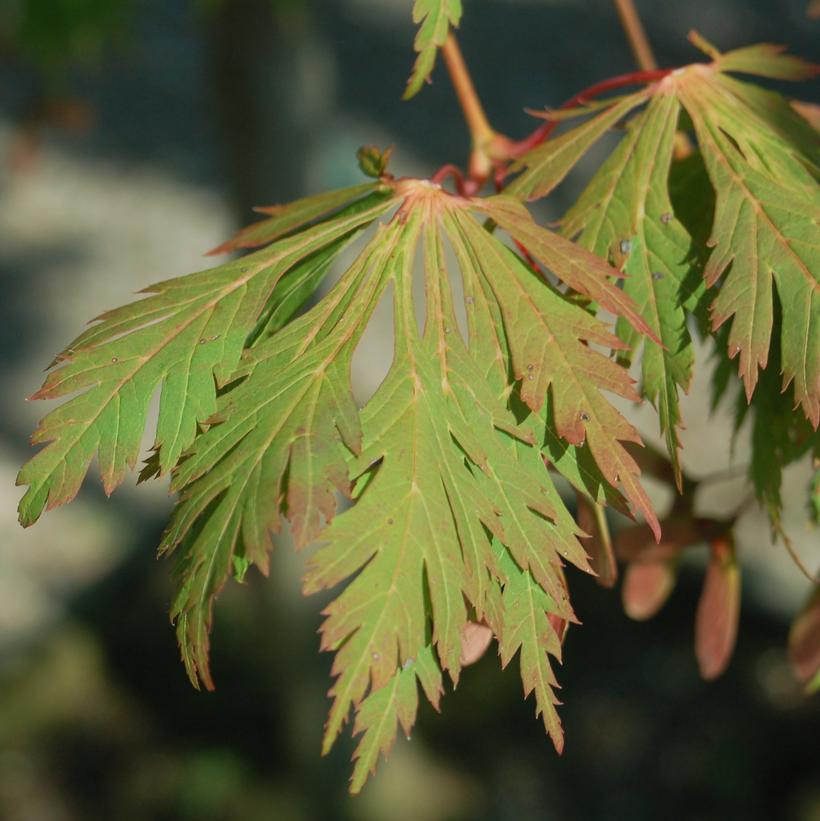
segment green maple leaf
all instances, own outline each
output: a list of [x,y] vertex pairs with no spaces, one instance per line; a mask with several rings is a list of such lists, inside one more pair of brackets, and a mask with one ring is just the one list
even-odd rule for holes
[[579,115],[590,112],[599,112],[584,123],[533,149],[511,167],[512,172],[523,171],[506,189],[507,193],[531,200],[544,197],[560,184],[577,163],[600,138],[635,108],[645,102],[649,95],[649,91],[643,90],[636,93],[609,101],[605,104],[578,109],[572,113]]
[[425,226],[427,318],[423,336],[416,327],[411,294],[413,249],[419,229],[411,216],[406,223],[401,265],[394,270],[396,341],[394,367],[362,413],[364,445],[353,472],[360,473],[376,462],[378,469],[354,507],[333,521],[320,538],[325,543],[311,561],[306,579],[307,591],[331,587],[361,569],[359,575],[329,607],[323,629],[323,646],[339,649],[333,671],[339,675],[332,691],[334,702],[326,733],[325,748],[332,744],[350,708],[361,701],[369,685],[375,691],[387,686],[396,669],[415,658],[427,640],[425,596],[429,596],[432,616],[432,638],[440,664],[456,681],[460,672],[461,634],[467,619],[466,597],[479,619],[485,617],[493,579],[499,575],[488,534],[494,534],[540,585],[558,599],[554,609],[571,618],[556,564],[565,558],[586,567],[586,559],[575,538],[575,526],[563,507],[533,446],[522,443],[533,458],[520,458],[512,440],[523,435],[515,428],[514,420],[483,379],[459,333],[447,281],[441,279],[443,260],[436,226]]
[[[523,156],[515,167],[524,170],[507,191],[532,199],[550,192],[591,146],[608,129],[648,99],[648,107],[630,119],[626,135],[564,219],[564,232],[625,271],[624,290],[632,296],[660,345],[647,338],[643,352],[641,393],[658,406],[662,430],[679,478],[679,391],[690,384],[694,361],[686,322],[689,314],[699,315],[703,287],[720,286],[710,308],[713,332],[731,319],[728,341],[730,357],[740,356],[740,372],[750,399],[761,369],[768,364],[776,290],[784,317],[781,327],[783,390],[792,382],[795,400],[815,429],[820,421],[820,254],[816,236],[820,206],[816,177],[820,161],[818,133],[780,96],[730,77],[729,72],[752,73],[776,79],[797,80],[813,76],[818,69],[767,44],[721,54],[695,34],[692,39],[712,57],[712,63],[695,64],[673,72],[648,90],[591,107],[592,118]],[[694,191],[686,195],[679,220],[669,192],[676,175],[672,151],[681,108],[692,126],[711,187],[696,204]],[[620,322],[617,332],[633,351],[638,340],[630,325]],[[698,214],[714,214],[709,238],[701,236]],[[701,284],[695,278],[704,259]]]
[[[748,472],[749,479],[757,497],[769,516],[773,536],[786,536],[781,519],[783,503],[781,491],[784,468],[803,458],[810,452],[820,452],[820,431],[813,430],[810,424],[802,415],[793,412],[794,399],[790,392],[780,392],[780,346],[777,334],[773,337],[769,367],[761,372],[759,388],[748,403],[742,394],[737,399],[734,421],[735,436],[749,420],[751,436],[751,455]],[[726,390],[727,378],[732,366],[726,353],[720,350],[713,380],[713,405],[717,405]],[[814,485],[809,486],[809,514],[812,515],[813,502],[812,495]],[[777,314],[774,321],[776,330],[782,320]]]
[[[359,416],[349,386],[352,354],[380,294],[380,280],[372,275],[392,249],[391,238],[379,236],[374,252],[363,254],[322,302],[267,341],[250,350],[232,378],[243,381],[220,398],[217,413],[208,420],[210,427],[195,443],[175,472],[171,489],[181,489],[179,504],[160,548],[168,553],[191,534],[178,563],[181,586],[172,608],[186,666],[194,683],[200,676],[209,688],[213,687],[207,661],[212,602],[237,562],[257,565],[266,573],[271,531],[279,531],[282,507],[287,511],[293,537],[298,546],[312,541],[336,510],[335,490],[349,497],[351,490],[346,467],[346,454],[361,447]],[[196,530],[203,518],[208,528]]]
[[[669,93],[676,93],[689,114],[717,198],[711,245],[715,246],[703,274],[710,287],[722,278],[720,291],[711,308],[713,329],[732,319],[728,343],[731,358],[739,355],[739,369],[749,398],[755,390],[759,369],[767,366],[773,321],[773,289],[777,291],[783,315],[781,344],[783,389],[793,382],[795,397],[815,429],[820,421],[820,256],[817,242],[820,196],[813,174],[820,150],[820,142],[804,121],[776,97],[725,75],[722,67],[734,70],[730,54],[707,69],[693,67],[664,81]],[[772,67],[785,57],[772,56],[759,70],[767,76],[796,77],[793,60],[788,62],[779,76]],[[803,77],[811,73],[804,63]]]
[[462,13],[462,0],[415,0],[413,7],[413,21],[420,26],[414,41],[414,48],[417,53],[417,57],[403,97],[406,100],[416,95],[429,77],[434,67],[437,49],[445,44],[450,27],[458,27]]
[[[102,314],[91,327],[55,358],[53,370],[33,399],[55,399],[75,395],[44,418],[33,435],[33,443],[49,443],[21,469],[17,482],[29,486],[19,506],[20,520],[25,526],[34,523],[43,510],[70,501],[76,494],[96,452],[104,488],[109,495],[136,464],[151,397],[158,386],[162,386],[155,442],[157,472],[166,472],[194,440],[199,425],[215,412],[217,388],[227,383],[238,364],[248,337],[257,334],[257,324],[287,320],[294,290],[303,297],[305,284],[316,285],[317,260],[331,247],[335,253],[389,206],[382,197],[375,197],[364,210],[357,207],[244,258],[212,269],[148,287],[145,299]],[[349,189],[343,198],[336,194],[336,205],[377,187],[371,185]],[[298,208],[300,226],[305,224],[303,201]]]
[[350,204],[361,198],[356,209],[361,210],[371,202],[366,196],[377,190],[378,186],[370,181],[359,185],[307,197],[282,205],[262,206],[253,210],[268,217],[242,229],[232,238],[209,252],[213,255],[243,249],[258,248],[298,230],[315,221],[329,216],[343,207],[347,206],[347,211],[351,210]]
[[[143,477],[173,468],[172,485],[180,499],[161,545],[162,552],[175,554],[177,591],[171,610],[190,680],[213,687],[208,657],[213,600],[231,576],[241,580],[252,564],[267,573],[271,535],[287,520],[297,546],[319,540],[304,582],[307,592],[349,583],[325,611],[321,646],[335,651],[333,700],[323,745],[329,749],[353,708],[358,744],[352,789],[358,790],[380,754],[388,752],[399,724],[409,733],[417,707],[417,681],[437,705],[443,670],[458,681],[463,630],[469,619],[485,620],[498,638],[504,665],[519,653],[525,693],[535,692],[537,707],[556,746],[563,744],[549,656],[561,652],[555,624],[575,620],[562,571],[566,561],[589,571],[577,526],[552,482],[545,460],[598,502],[641,511],[656,530],[658,522],[637,479],[638,469],[621,444],[638,437],[601,391],[637,398],[624,368],[586,343],[618,349],[623,344],[597,319],[564,295],[549,279],[535,274],[482,220],[528,246],[552,277],[649,333],[631,298],[609,280],[618,274],[598,257],[534,223],[526,209],[508,196],[477,201],[449,195],[433,183],[384,177],[382,182],[281,206],[255,227],[241,231],[228,247],[267,246],[236,262],[156,286],[154,296],[108,314],[74,343],[42,392],[52,397],[87,388],[46,417],[41,429],[52,442],[25,467],[20,477],[32,485],[22,507],[24,519],[68,497],[66,475],[75,491],[95,449],[99,449],[107,489],[135,462],[147,401],[160,384],[162,406],[154,451]],[[354,403],[350,382],[351,358],[377,305],[389,291],[394,304],[394,362],[383,384],[360,411]],[[303,305],[346,244],[388,213],[326,296],[306,311]],[[412,284],[420,261],[426,291],[424,330],[418,330]],[[468,333],[459,328],[450,277],[461,276]],[[352,508],[338,514],[337,494],[355,499]],[[455,270],[445,254],[445,242],[455,251]],[[68,470],[54,475],[59,459]]]
[[[624,290],[634,299],[648,325],[662,344],[647,340],[642,354],[642,393],[658,408],[661,428],[679,485],[681,481],[678,428],[682,423],[679,405],[679,389],[688,390],[693,375],[694,357],[685,308],[694,309],[703,290],[702,280],[689,261],[692,239],[680,220],[676,219],[667,187],[680,108],[673,95],[654,96],[647,109],[629,124],[627,134],[562,221],[564,233],[601,256],[622,265],[625,273]],[[618,322],[617,333],[633,352],[641,340],[628,323]]]
[[387,755],[395,742],[398,724],[408,738],[415,722],[418,705],[418,689],[417,680],[421,684],[428,699],[437,710],[442,689],[442,679],[432,646],[425,646],[415,659],[409,659],[384,687],[369,694],[360,705],[354,726],[354,734],[362,736],[354,753],[355,765],[351,779],[350,790],[352,794],[358,794],[369,776],[374,773],[380,754]]
[[[616,349],[622,344],[586,311],[564,299],[504,246],[490,242],[476,226],[462,219],[460,224],[482,261],[485,286],[498,304],[505,327],[515,377],[521,380],[520,398],[535,412],[540,411],[550,388],[552,415],[558,436],[572,445],[586,444],[609,485],[618,486],[658,532],[658,525],[649,501],[638,479],[641,470],[619,442],[640,440],[637,433],[600,392],[604,390],[635,400],[639,398],[626,371],[585,343],[595,343]],[[586,253],[565,239],[537,227],[524,208],[508,197],[487,199],[481,209],[512,236],[524,244],[534,257],[572,288],[615,313],[629,318],[640,331],[651,333],[629,298],[606,278],[615,272],[593,254]]]
[[[315,307],[248,351],[233,376],[238,385],[220,396],[218,411],[175,471],[173,483],[181,500],[162,547],[177,551],[179,592],[173,608],[188,674],[212,686],[207,659],[212,600],[230,576],[254,563],[265,571],[270,532],[287,517],[298,543],[320,540],[305,579],[307,593],[334,586],[357,574],[325,612],[321,646],[335,651],[333,700],[323,748],[329,750],[353,707],[358,711],[354,731],[361,734],[353,790],[395,739],[397,721],[408,733],[417,704],[415,677],[408,672],[426,651],[436,665],[421,681],[429,696],[442,669],[455,681],[460,673],[461,634],[468,618],[486,618],[503,643],[506,661],[520,648],[526,692],[535,689],[539,708],[557,745],[561,737],[546,655],[557,647],[540,629],[548,613],[573,621],[561,568],[565,560],[587,569],[576,526],[544,468],[545,455],[596,498],[628,510],[616,487],[657,526],[637,478],[637,469],[618,441],[636,435],[598,390],[585,387],[591,419],[565,422],[573,407],[572,391],[585,377],[563,386],[576,366],[599,387],[632,394],[629,380],[619,366],[580,341],[621,344],[593,318],[527,269],[505,245],[482,227],[475,216],[489,216],[514,238],[528,242],[540,259],[566,282],[645,328],[629,298],[609,282],[607,264],[561,237],[538,227],[514,199],[470,200],[452,197],[422,181],[396,183],[396,215],[367,245],[333,290]],[[394,363],[387,377],[357,418],[353,413],[349,381],[350,357],[380,296],[392,288],[395,320]],[[443,248],[445,235],[455,251],[466,292],[469,342],[461,338]],[[541,608],[535,633],[520,613],[506,614],[509,583]],[[418,332],[411,290],[416,257],[422,258],[426,293],[424,332]],[[521,331],[506,327],[511,306],[523,294],[533,303]],[[354,507],[337,515],[333,490],[356,496]],[[537,384],[522,362],[538,352]],[[510,291],[507,278],[523,282]],[[547,327],[537,319],[551,311]]]
[[564,737],[556,707],[559,703],[554,693],[557,683],[549,662],[548,653],[561,660],[561,643],[547,614],[556,612],[555,603],[538,584],[534,584],[529,572],[521,569],[503,549],[498,549],[498,561],[505,580],[502,601],[502,619],[500,628],[497,632],[502,666],[506,666],[516,653],[520,653],[520,668],[525,698],[534,692],[536,700],[536,715],[541,715],[546,729],[559,753],[563,751]]

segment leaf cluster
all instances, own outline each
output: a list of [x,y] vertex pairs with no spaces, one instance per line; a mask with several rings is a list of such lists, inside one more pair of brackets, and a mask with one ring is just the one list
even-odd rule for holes
[[[715,335],[723,347],[715,381],[716,402],[731,381],[731,360],[738,358],[745,399],[736,421],[753,416],[752,481],[778,527],[781,466],[820,449],[820,263],[817,236],[820,148],[817,133],[783,97],[734,78],[736,72],[789,80],[809,78],[816,69],[767,45],[721,54],[699,40],[710,56],[633,93],[561,113],[569,128],[517,158],[505,194],[481,198],[456,195],[427,180],[395,179],[386,171],[390,152],[364,147],[358,159],[370,182],[261,210],[263,218],[214,251],[249,251],[242,258],[146,288],[147,297],[106,313],[57,356],[37,399],[63,399],[39,424],[32,441],[45,445],[20,471],[22,524],[74,498],[95,456],[108,494],[137,466],[152,395],[160,394],[153,449],[140,478],[169,474],[179,501],[159,549],[175,558],[173,616],[185,666],[193,683],[213,687],[208,655],[213,602],[230,577],[241,582],[251,565],[267,574],[271,536],[287,525],[297,547],[317,543],[304,579],[306,593],[343,586],[324,612],[322,647],[335,653],[331,707],[323,748],[329,749],[353,710],[359,741],[351,789],[358,791],[400,728],[409,735],[418,708],[418,688],[438,708],[446,674],[455,685],[461,675],[463,638],[470,625],[485,624],[497,639],[503,666],[518,654],[522,683],[558,750],[564,744],[550,659],[560,658],[565,625],[575,621],[564,572],[567,563],[591,573],[583,534],[553,480],[560,474],[587,504],[641,517],[657,540],[661,527],[639,478],[638,434],[612,401],[648,399],[656,407],[676,482],[682,488],[680,392],[689,389],[695,364],[693,335]],[[555,232],[537,225],[523,203],[549,194],[604,134],[622,125],[622,138]],[[394,322],[392,366],[379,389],[360,409],[351,394],[351,362],[375,309],[389,301]],[[417,61],[406,94],[415,93],[432,69],[437,49],[461,16],[460,2],[417,0]],[[712,590],[731,576],[717,561]],[[640,354],[640,384],[633,382],[627,368]]]

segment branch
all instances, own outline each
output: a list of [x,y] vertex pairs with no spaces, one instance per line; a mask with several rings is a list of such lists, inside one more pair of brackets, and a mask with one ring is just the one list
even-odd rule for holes
[[[633,0],[613,0],[622,25],[637,65],[644,71],[658,71],[658,65]],[[686,133],[680,130],[676,133],[674,153],[676,160],[681,160],[689,156],[694,151],[694,146]]]
[[613,0],[636,62],[642,71],[654,71],[658,69],[657,62],[634,4],[633,0]]
[[492,141],[495,134],[488,121],[476,91],[456,38],[451,31],[442,47],[442,53],[452,83],[462,109],[472,140],[474,148],[485,146]]
[[497,159],[494,154],[498,153],[495,145],[499,140],[506,146],[506,138],[500,138],[491,127],[479,99],[459,46],[454,34],[450,32],[441,50],[454,89],[460,104],[471,136],[472,148],[463,190],[468,195],[476,194],[490,175]]
[[[632,85],[648,84],[659,81],[671,73],[672,69],[657,69],[652,71],[642,71],[629,73],[610,78],[587,88],[572,97],[559,106],[558,110],[568,109],[581,105],[598,96],[608,91]],[[544,142],[560,123],[556,120],[548,120],[540,126],[528,136],[519,141],[509,143],[508,150],[510,159],[516,159]]]

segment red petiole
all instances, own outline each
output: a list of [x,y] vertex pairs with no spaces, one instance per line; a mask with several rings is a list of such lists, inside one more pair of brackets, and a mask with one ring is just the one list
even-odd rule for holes
[[[491,147],[495,149],[493,158],[494,172],[493,178],[496,191],[500,192],[503,188],[508,166],[511,161],[519,158],[547,140],[558,125],[560,121],[550,120],[542,124],[529,135],[518,142],[496,134]],[[606,92],[632,85],[648,84],[659,81],[671,73],[674,69],[660,69],[651,71],[637,71],[610,78],[587,88],[565,101],[557,110],[566,110],[585,103]],[[453,178],[457,190],[460,195],[470,195],[476,193],[483,182],[463,173],[459,168],[452,164],[446,164],[435,173],[430,180],[439,184],[449,177]]]

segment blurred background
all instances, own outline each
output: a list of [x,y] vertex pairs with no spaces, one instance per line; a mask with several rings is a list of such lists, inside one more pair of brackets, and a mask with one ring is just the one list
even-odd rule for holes
[[[346,737],[326,759],[319,756],[331,658],[318,652],[321,597],[301,598],[301,562],[284,538],[273,558],[271,577],[228,587],[217,605],[213,652],[216,693],[194,692],[185,677],[168,619],[169,567],[155,560],[155,548],[172,503],[162,482],[136,488],[132,479],[108,501],[93,478],[71,506],[52,512],[28,532],[16,526],[14,474],[29,454],[27,438],[44,408],[23,401],[40,385],[43,368],[89,319],[152,282],[208,266],[201,255],[251,218],[250,209],[358,181],[355,151],[361,143],[395,144],[394,172],[428,175],[445,162],[465,162],[468,139],[444,71],[409,104],[399,101],[412,62],[410,0],[0,0],[0,478],[0,820],[69,821],[76,819],[351,819],[516,819],[820,819],[820,699],[806,699],[792,678],[784,649],[788,628],[809,587],[781,548],[770,545],[765,518],[751,506],[736,530],[745,574],[738,652],[725,676],[711,685],[699,681],[691,635],[705,554],[692,556],[667,607],[648,625],[628,621],[617,594],[580,577],[569,580],[582,626],[569,632],[560,676],[567,752],[558,759],[522,692],[515,664],[501,673],[493,647],[444,700],[442,717],[425,707],[411,742],[401,741],[359,798],[345,794],[353,742]],[[605,77],[634,69],[610,2],[598,0],[467,0],[459,39],[494,127],[517,138],[533,128],[524,106],[554,105]],[[807,20],[805,0],[694,0],[660,3],[638,2],[662,66],[700,59],[684,37],[693,26],[722,49],[764,40],[789,44],[796,53],[817,61],[820,23]],[[684,461],[694,477],[745,463],[744,433],[731,451],[728,415],[708,416],[708,350],[702,350],[700,371],[687,402]],[[809,567],[820,561],[817,533],[806,526],[803,503],[807,463],[786,472],[787,522]],[[732,472],[697,501],[704,514],[732,510],[748,491]],[[579,191],[592,166],[588,163],[552,197],[546,216],[557,217]],[[657,441],[655,416],[646,408],[629,410],[648,439]],[[364,358],[356,378],[368,393],[383,363]],[[817,85],[795,92],[817,100]]]

